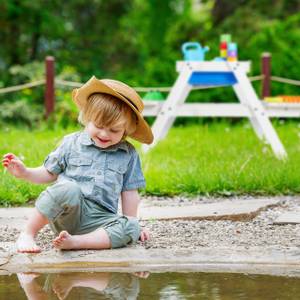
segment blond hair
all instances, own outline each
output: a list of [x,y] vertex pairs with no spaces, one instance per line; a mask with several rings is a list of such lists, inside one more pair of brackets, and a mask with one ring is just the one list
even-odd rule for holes
[[96,93],[89,96],[87,103],[80,113],[79,120],[83,125],[87,125],[88,122],[92,122],[98,127],[110,127],[123,124],[125,128],[125,136],[128,136],[136,131],[137,119],[136,115],[133,111],[126,103],[111,95],[102,93]]

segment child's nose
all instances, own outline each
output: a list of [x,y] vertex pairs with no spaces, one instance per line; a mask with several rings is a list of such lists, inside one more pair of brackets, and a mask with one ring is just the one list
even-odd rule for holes
[[101,129],[100,132],[100,136],[104,137],[108,137],[108,131],[104,129]]

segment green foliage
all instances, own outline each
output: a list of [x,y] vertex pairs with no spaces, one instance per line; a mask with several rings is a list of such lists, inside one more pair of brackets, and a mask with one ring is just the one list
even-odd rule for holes
[[[181,44],[187,41],[198,41],[211,47],[206,59],[212,59],[219,55],[219,36],[224,32],[230,33],[239,46],[239,56],[241,60],[253,60],[253,74],[260,74],[260,55],[267,50],[273,54],[272,66],[274,75],[297,79],[297,59],[299,55],[299,17],[300,5],[298,0],[274,0],[271,5],[268,0],[258,1],[205,0],[201,1],[185,0],[146,1],[138,0],[87,1],[77,0],[64,2],[54,1],[29,1],[5,0],[0,3],[0,23],[1,27],[0,38],[3,43],[0,52],[0,87],[37,79],[39,73],[42,77],[43,61],[45,56],[54,55],[56,59],[56,73],[61,74],[66,66],[73,68],[75,74],[80,74],[78,80],[84,82],[93,74],[99,77],[116,78],[137,86],[170,86],[176,77],[175,61],[182,59]],[[215,90],[202,92],[202,99],[207,102],[219,99],[231,101],[233,95],[227,90]],[[293,94],[300,93],[297,87],[279,84],[274,84],[274,94],[286,93]],[[42,92],[33,92],[31,102],[42,104]],[[21,66],[27,65],[26,70]]]
[[61,99],[57,104],[55,112],[54,117],[58,125],[64,128],[66,128],[73,125],[73,126],[77,124],[78,120],[78,109],[72,100],[70,95],[70,91],[66,92],[60,90],[56,92],[61,98]]
[[[282,22],[277,21],[266,25],[261,32],[258,33],[250,39],[247,48],[251,54],[250,58],[253,59],[253,53],[255,53],[255,49],[264,49],[267,51],[272,53],[272,75],[295,79],[299,79],[299,68],[300,46],[300,30],[299,26],[300,22],[300,12],[299,14],[289,17]],[[272,84],[272,91],[274,95],[283,94],[291,95],[300,93],[299,87],[286,84],[276,84]],[[257,74],[259,70],[257,63],[254,70]]]
[[14,84],[15,83],[40,80],[45,77],[44,76],[44,63],[42,62],[34,61],[32,62],[27,64],[21,65],[14,65],[9,68],[9,72],[14,80]]
[[0,104],[0,123],[3,126],[8,124],[13,125],[26,125],[31,128],[35,126],[41,120],[42,112],[40,107],[34,107],[23,100],[18,101],[13,103],[7,102]]
[[[6,123],[18,125],[25,125],[30,127],[37,126],[44,118],[44,86],[36,88],[27,88],[17,92],[8,94],[2,94],[2,100],[0,99],[0,124],[4,124]],[[57,123],[65,128],[66,128],[77,123],[77,119],[78,111],[75,105],[71,99],[71,92],[69,88],[66,88],[57,86],[55,97],[56,102],[55,109],[55,115],[50,122]],[[13,76],[14,84],[36,81],[44,78],[44,63],[34,61],[34,62],[23,65],[17,65],[13,66],[9,69],[9,73]],[[62,68],[60,72],[56,77],[57,79],[80,82],[80,78],[74,67],[66,65]],[[53,127],[53,123],[49,125]]]
[[[78,109],[73,101],[71,97],[71,92],[70,88],[61,87],[56,89],[56,93],[55,95],[56,99],[56,103],[55,112],[53,117],[55,122],[60,126],[64,128],[68,128],[70,126],[76,126],[78,122]],[[70,66],[65,66],[61,71],[61,73],[56,77],[59,79],[69,81],[80,82],[80,78],[74,67]]]
[[[219,38],[222,33],[230,33],[234,41],[238,42],[239,60],[252,60],[252,75],[260,74],[260,57],[262,52],[272,52],[272,75],[295,79],[299,79],[300,34],[300,5],[298,0],[274,0],[271,6],[268,0],[257,1],[205,0],[201,1],[187,0],[152,0],[148,1],[138,0],[114,0],[110,1],[96,0],[87,2],[82,0],[64,1],[31,1],[5,0],[0,2],[0,39],[2,43],[0,50],[0,87],[15,85],[38,80],[44,78],[44,57],[52,54],[56,59],[56,74],[58,78],[71,81],[84,82],[93,75],[122,80],[133,86],[172,86],[176,78],[175,62],[182,59],[181,44],[187,41],[197,41],[211,49],[206,56],[208,61],[219,55]],[[56,86],[56,114],[52,123],[67,127],[77,122],[77,110],[70,98],[70,88]],[[0,103],[11,103],[12,107],[9,112],[26,103],[38,106],[43,110],[44,96],[44,86],[13,93],[0,94]],[[190,94],[188,102],[231,102],[237,100],[230,86],[229,88],[223,88],[195,91]],[[284,94],[299,95],[299,87],[291,85],[272,82],[272,95]],[[261,82],[254,82],[255,90],[260,94]],[[13,104],[20,101],[24,104]]]
[[[10,85],[12,86],[26,83],[41,80],[44,78],[44,66],[42,62],[34,61],[27,64],[21,65],[14,65],[9,68],[7,73],[5,74],[11,77]],[[2,94],[0,94],[0,103],[8,102],[15,106],[14,102],[20,101],[25,103],[37,105],[41,107],[44,101],[43,98],[44,91],[42,85],[34,88],[27,88],[20,91]]]

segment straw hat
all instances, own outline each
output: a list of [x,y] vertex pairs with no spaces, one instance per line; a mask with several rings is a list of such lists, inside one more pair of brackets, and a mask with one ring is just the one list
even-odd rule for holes
[[142,116],[142,112],[144,108],[144,105],[141,99],[134,89],[119,81],[107,79],[98,80],[94,75],[90,80],[85,83],[82,87],[73,90],[72,95],[73,100],[80,110],[84,108],[90,95],[97,93],[101,93],[108,94],[114,96],[127,104],[133,110],[137,117],[137,127],[135,132],[130,135],[130,137],[143,143],[151,144],[153,140],[153,135],[151,129]]

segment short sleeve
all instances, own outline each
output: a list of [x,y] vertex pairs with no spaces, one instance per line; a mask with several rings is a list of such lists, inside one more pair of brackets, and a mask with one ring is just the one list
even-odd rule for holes
[[52,152],[47,156],[44,162],[44,167],[50,172],[55,174],[59,174],[63,172],[65,170],[66,166],[66,162],[65,158],[67,150],[66,144],[66,140],[64,139],[58,147]]
[[140,159],[138,154],[135,149],[134,149],[131,156],[126,173],[124,174],[122,191],[138,189],[139,188],[144,188],[145,186],[145,180],[142,172]]

